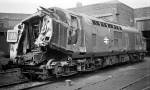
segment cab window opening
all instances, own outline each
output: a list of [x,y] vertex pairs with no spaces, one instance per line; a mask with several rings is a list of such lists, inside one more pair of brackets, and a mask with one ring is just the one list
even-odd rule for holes
[[68,44],[72,45],[70,44],[76,44],[77,43],[78,35],[79,27],[78,18],[74,16],[71,16],[71,27],[69,31]]

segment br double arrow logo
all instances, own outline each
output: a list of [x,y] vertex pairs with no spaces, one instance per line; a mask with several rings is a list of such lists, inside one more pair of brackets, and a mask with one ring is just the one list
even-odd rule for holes
[[105,44],[109,44],[109,38],[108,37],[104,37],[104,42]]

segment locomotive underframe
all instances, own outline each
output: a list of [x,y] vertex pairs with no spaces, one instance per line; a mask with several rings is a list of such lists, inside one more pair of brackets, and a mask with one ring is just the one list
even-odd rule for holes
[[[63,76],[69,76],[75,74],[79,72],[83,72],[94,71],[105,67],[119,64],[128,63],[132,63],[139,62],[143,60],[145,55],[145,52],[142,51],[138,52],[127,52],[121,53],[120,51],[120,54],[116,53],[111,54],[102,56],[101,55],[97,56],[92,55],[87,57],[86,54],[84,57],[80,58],[72,58],[70,62],[66,61],[67,59],[63,61],[55,61],[58,63],[55,63],[54,68],[51,69],[47,68],[44,64],[42,68],[39,68],[39,66],[35,67],[37,66],[31,67],[33,66],[26,66],[22,67],[22,73],[27,76],[31,79],[37,78],[44,79],[50,78],[52,76],[60,77]],[[62,66],[61,62],[68,62]],[[75,63],[70,63],[73,62]],[[69,58],[71,58],[70,56]]]

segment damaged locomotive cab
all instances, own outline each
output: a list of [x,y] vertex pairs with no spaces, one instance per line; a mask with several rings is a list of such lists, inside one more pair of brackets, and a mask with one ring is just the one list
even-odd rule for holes
[[46,46],[50,40],[52,36],[52,20],[49,16],[45,16],[43,19],[41,30],[38,38],[36,39],[35,44],[38,46]]
[[43,61],[44,60],[39,60],[39,59],[44,57],[41,57],[45,55],[43,55],[44,53],[42,52],[47,52],[45,50],[46,44],[47,46],[49,42],[50,42],[52,34],[52,19],[48,16],[47,15],[40,17],[41,16],[36,16],[29,19],[28,19],[21,24],[24,26],[23,31],[20,38],[18,46],[18,50],[17,55],[22,59],[17,59],[21,61],[17,61],[19,62],[23,62],[20,60],[24,60],[26,64],[30,65],[34,65],[39,63]]

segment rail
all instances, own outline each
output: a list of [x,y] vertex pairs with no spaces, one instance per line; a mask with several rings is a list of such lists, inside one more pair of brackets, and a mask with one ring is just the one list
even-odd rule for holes
[[1,72],[0,73],[1,74],[11,73],[18,72],[19,68],[12,68],[14,69],[9,69],[5,71]]
[[[132,85],[133,85],[138,82],[144,79],[145,78],[150,76],[150,74],[147,75],[146,75],[143,77],[138,79],[133,82],[130,83],[120,88],[119,90],[123,90]],[[145,90],[147,89],[142,89]],[[150,88],[150,87],[149,86],[149,88]]]

